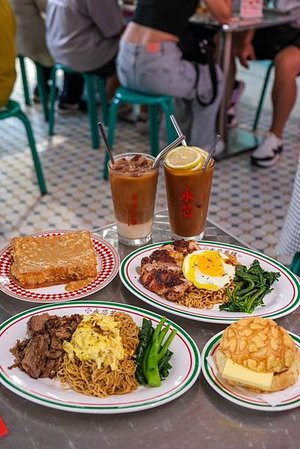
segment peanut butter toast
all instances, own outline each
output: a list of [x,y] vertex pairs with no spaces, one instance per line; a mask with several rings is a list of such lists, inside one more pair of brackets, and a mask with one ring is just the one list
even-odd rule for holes
[[37,288],[41,287],[67,283],[71,281],[93,278],[97,277],[97,262],[90,231],[75,231],[65,233],[60,235],[42,236],[32,236],[16,237],[12,239],[11,244],[12,249],[11,252],[12,256],[11,273],[21,286],[25,288]]

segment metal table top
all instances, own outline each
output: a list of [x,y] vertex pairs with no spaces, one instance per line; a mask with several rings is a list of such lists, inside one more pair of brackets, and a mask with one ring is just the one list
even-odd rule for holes
[[214,26],[220,28],[224,32],[234,32],[245,31],[251,29],[265,28],[270,27],[288,24],[298,21],[300,18],[300,8],[289,13],[283,13],[268,11],[269,12],[264,12],[262,18],[244,18],[240,17],[237,13],[234,13],[232,17],[230,22],[222,25],[217,22],[208,14],[201,14],[197,13],[193,15],[190,19],[190,21],[201,24]]
[[[9,430],[9,434],[0,440],[0,449],[15,449],[19,447],[23,449],[85,449],[107,448],[112,449],[197,449],[201,448],[208,449],[237,449],[254,447],[258,449],[281,449],[285,447],[292,449],[298,447],[300,436],[300,416],[299,409],[283,412],[257,412],[232,404],[213,391],[201,375],[190,390],[178,399],[154,409],[127,414],[113,415],[94,415],[71,413],[48,408],[29,402],[0,385],[0,414]],[[127,303],[155,311],[159,311],[138,300],[122,286],[118,276],[106,288],[90,296],[89,299]],[[186,329],[195,340],[200,350],[209,338],[224,328],[224,326],[188,320],[167,314],[168,317]],[[36,305],[11,298],[0,292],[0,318],[1,322],[17,313],[30,308]],[[242,245],[242,243],[222,229],[208,221],[205,236],[206,240]],[[153,241],[164,241],[170,239],[168,222],[166,213],[156,214],[153,236]],[[300,333],[300,312],[296,312],[278,321],[294,333]],[[98,229],[98,233],[117,247],[116,227],[113,225]],[[118,249],[122,258],[131,250],[120,245]]]
[[[282,12],[272,8],[263,11],[263,16],[260,18],[244,18],[240,17],[239,12],[235,10],[233,11],[233,15],[230,22],[222,25],[215,20],[208,12],[196,12],[189,20],[200,24],[209,25],[220,28],[224,32],[243,31],[255,28],[255,29],[288,24],[296,21],[300,19],[300,8],[293,9],[289,12]],[[136,7],[136,2],[127,2],[123,0],[119,0],[119,4],[123,11],[133,15]]]

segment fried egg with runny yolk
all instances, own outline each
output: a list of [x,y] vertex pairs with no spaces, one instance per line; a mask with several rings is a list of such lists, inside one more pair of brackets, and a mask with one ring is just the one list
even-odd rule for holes
[[184,276],[197,287],[201,289],[216,291],[224,287],[235,277],[235,266],[227,262],[229,258],[217,251],[209,250],[198,250],[186,256],[184,259],[182,268]]

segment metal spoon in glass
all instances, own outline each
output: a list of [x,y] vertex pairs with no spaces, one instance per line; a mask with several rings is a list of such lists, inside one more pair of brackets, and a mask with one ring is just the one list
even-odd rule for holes
[[102,122],[98,122],[98,126],[101,134],[107,151],[111,160],[111,163],[114,164],[115,164],[115,161],[112,152],[111,148],[110,148]]
[[172,142],[160,152],[156,158],[153,163],[152,168],[157,168],[160,162],[160,161],[165,155],[167,153],[172,149],[176,147],[185,140],[186,137],[182,134]]

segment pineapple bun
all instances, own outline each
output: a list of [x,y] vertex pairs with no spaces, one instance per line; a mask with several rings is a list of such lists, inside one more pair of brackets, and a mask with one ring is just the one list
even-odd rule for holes
[[259,317],[248,317],[240,320],[230,325],[223,333],[216,356],[217,366],[222,374],[227,359],[231,359],[234,362],[257,373],[273,373],[273,378],[272,385],[268,391],[276,391],[284,389],[294,384],[297,380],[300,373],[300,354],[293,340],[285,329],[272,320]]

